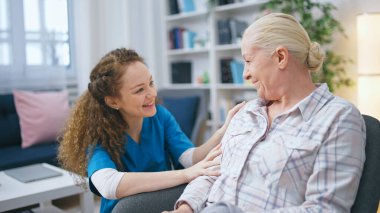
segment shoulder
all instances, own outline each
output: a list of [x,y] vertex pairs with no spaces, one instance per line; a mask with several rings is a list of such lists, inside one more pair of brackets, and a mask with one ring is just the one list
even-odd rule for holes
[[156,108],[157,111],[155,117],[156,115],[159,119],[163,119],[169,116],[171,116],[171,114],[164,106],[160,105],[158,105],[157,103]]
[[245,117],[246,117],[247,113],[257,112],[256,111],[261,107],[265,105],[265,101],[261,99],[257,98],[259,99],[254,99],[247,102],[236,114],[233,118],[233,119],[237,120],[235,119],[239,120]]
[[364,125],[364,119],[361,113],[358,109],[356,109],[358,108],[348,101],[340,97],[334,95],[332,99],[325,104],[325,106],[314,116],[319,117],[320,122],[328,123],[333,124],[349,125],[353,125],[357,128],[362,128]]
[[361,115],[358,109],[351,103],[345,99],[334,94],[330,92],[328,87],[326,83],[324,83],[320,85],[317,85],[317,89],[313,92],[313,94],[312,98],[316,100],[317,101],[319,106],[320,110],[316,110],[323,113],[325,113],[325,116],[337,115],[350,114],[357,115],[355,116]]
[[350,102],[338,96],[335,96],[334,94],[334,98],[328,103],[327,110],[331,112],[332,111],[336,111],[336,113],[341,114],[350,114],[358,116],[361,116],[361,114],[357,107]]
[[161,124],[165,124],[165,123],[169,122],[174,119],[173,116],[170,111],[163,106],[161,105],[156,105],[156,109],[157,111],[155,115],[154,114],[153,119],[161,123]]

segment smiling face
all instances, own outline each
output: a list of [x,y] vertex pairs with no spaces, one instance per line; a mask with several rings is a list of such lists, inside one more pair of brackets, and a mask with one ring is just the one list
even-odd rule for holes
[[254,86],[257,90],[258,96],[266,100],[275,100],[277,97],[276,90],[278,83],[278,78],[276,62],[276,58],[273,54],[269,54],[261,48],[251,46],[246,40],[243,39],[242,44],[242,55],[245,62],[243,76],[244,79],[251,81]]
[[122,85],[118,97],[113,97],[107,96],[106,99],[107,104],[111,107],[119,110],[123,117],[128,123],[132,122],[137,119],[142,119],[145,117],[149,117],[154,116],[156,112],[155,101],[157,95],[157,91],[154,84],[152,77],[145,64],[141,62],[137,61],[121,68],[125,70],[123,75],[120,80]]

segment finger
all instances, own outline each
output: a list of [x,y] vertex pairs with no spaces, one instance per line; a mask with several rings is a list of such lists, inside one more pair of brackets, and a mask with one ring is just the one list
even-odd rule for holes
[[211,176],[220,176],[221,174],[220,170],[220,166],[216,166],[218,167],[214,167],[216,168],[212,170],[207,170],[204,175]]
[[207,169],[214,166],[220,165],[220,161],[207,161],[209,162],[205,162],[202,167],[203,168]]
[[211,151],[216,150],[221,148],[222,144],[220,143],[216,145]]
[[221,149],[217,149],[219,150],[212,151],[206,156],[205,161],[211,161],[215,159],[215,158],[221,154],[222,154],[222,150]]
[[246,102],[244,101],[234,106],[233,108],[229,110],[229,114],[231,114],[231,116],[236,114],[245,104]]

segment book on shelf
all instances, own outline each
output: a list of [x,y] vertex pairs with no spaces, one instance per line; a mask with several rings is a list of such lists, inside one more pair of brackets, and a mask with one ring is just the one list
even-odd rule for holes
[[231,43],[240,43],[240,41],[242,38],[244,30],[248,27],[248,23],[247,22],[235,19],[230,19],[229,24],[231,35]]
[[178,0],[178,5],[180,12],[184,13],[191,12],[196,10],[195,7],[194,1],[192,0]]
[[240,60],[233,59],[230,63],[230,68],[232,75],[233,83],[236,84],[243,84],[243,76],[244,66],[243,62],[239,61]]
[[169,14],[171,15],[180,13],[178,5],[178,1],[176,0],[168,0],[169,2]]
[[188,29],[181,27],[173,27],[169,32],[169,48],[172,49],[193,49],[195,45],[195,41],[196,33]]
[[218,43],[221,44],[230,44],[231,42],[231,34],[229,24],[229,20],[227,19],[221,19],[217,21],[218,40]]
[[176,84],[181,83],[191,83],[192,81],[192,63],[189,61],[180,61],[178,62],[172,62],[171,65],[171,71],[172,83]]
[[243,78],[244,64],[239,60],[238,60],[231,58],[222,58],[224,59],[220,59],[220,71],[221,69],[220,75],[221,79],[221,83],[226,83],[243,84],[244,82]]
[[191,12],[196,11],[202,12],[207,11],[207,1],[203,0],[166,0],[168,1],[169,11],[169,15],[173,15],[175,14]]
[[183,45],[182,45],[184,49],[193,49],[195,45],[195,41],[196,33],[192,31],[188,30],[184,30],[182,34],[183,40],[182,38]]
[[230,63],[233,61],[233,58],[225,58],[220,60],[220,70],[221,70],[220,74],[221,80],[220,78],[221,83],[233,83],[233,77],[232,75]]
[[241,40],[243,32],[247,28],[248,24],[244,21],[238,20],[233,18],[230,18],[226,19],[221,19],[217,21],[218,39],[218,43],[223,45],[224,44],[228,44],[237,43]]
[[235,2],[234,0],[217,0],[217,4],[220,5],[222,5],[231,4]]

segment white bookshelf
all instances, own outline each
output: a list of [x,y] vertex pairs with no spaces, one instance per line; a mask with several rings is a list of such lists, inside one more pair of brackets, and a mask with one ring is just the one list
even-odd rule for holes
[[[242,60],[239,42],[232,44],[218,45],[218,38],[217,23],[218,19],[234,18],[245,21],[249,24],[253,22],[259,15],[260,6],[267,1],[261,0],[247,0],[226,5],[217,6],[208,11],[203,10],[199,11],[196,10],[192,12],[169,15],[169,0],[165,0],[162,6],[163,14],[162,20],[163,42],[162,60],[163,68],[163,88],[177,90],[193,88],[194,89],[205,89],[209,94],[209,108],[212,118],[206,122],[206,126],[213,132],[223,123],[223,119],[229,107],[233,105],[234,100],[240,100],[253,98],[256,92],[252,85],[246,83],[242,84],[225,83],[221,83],[220,76],[220,59],[228,57]],[[169,48],[169,31],[174,27],[183,27],[195,32],[203,38],[208,40],[206,45],[197,47],[192,49],[176,49],[174,50]],[[186,84],[175,84],[171,83],[171,69],[170,64],[177,61],[192,61],[192,83]],[[201,84],[197,82],[197,77],[208,71],[209,84]]]

